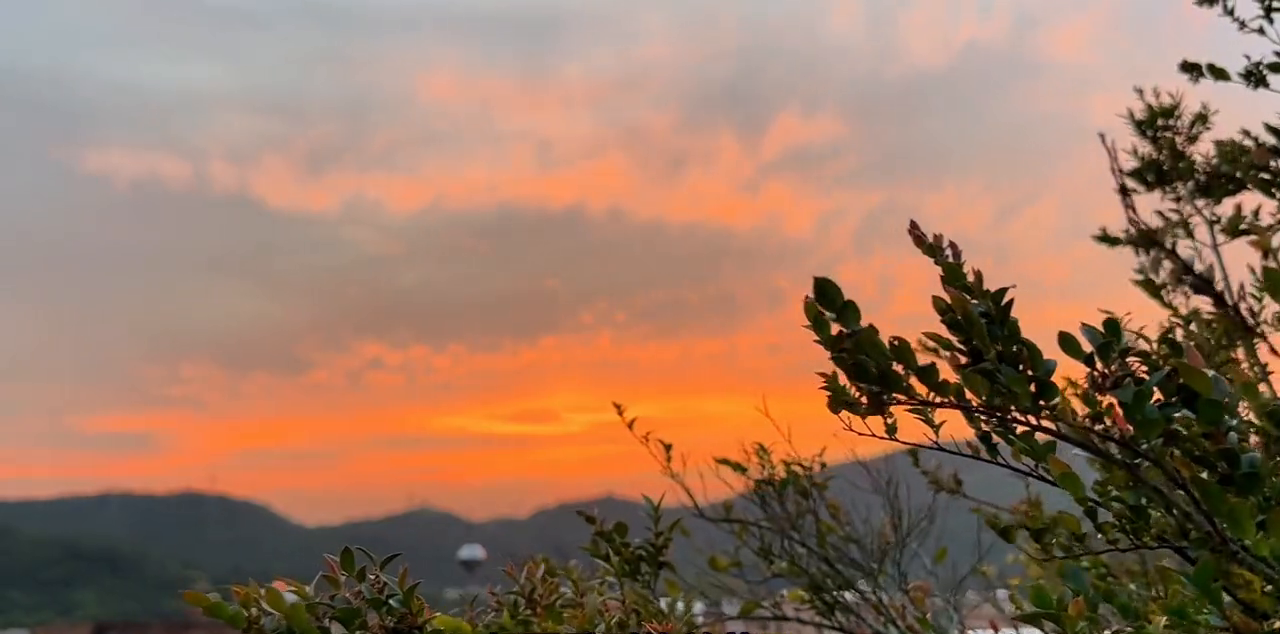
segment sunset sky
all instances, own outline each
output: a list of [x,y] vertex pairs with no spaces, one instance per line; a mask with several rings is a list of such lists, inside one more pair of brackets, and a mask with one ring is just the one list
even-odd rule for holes
[[[430,505],[476,518],[521,514],[564,500],[662,490],[655,466],[612,417],[610,402],[617,399],[695,458],[775,435],[754,408],[764,398],[805,447],[857,448],[825,412],[814,374],[825,361],[801,327],[800,302],[813,274],[833,275],[883,329],[911,336],[930,325],[936,278],[905,237],[909,218],[956,239],[993,282],[1015,285],[1026,328],[1052,350],[1052,333],[1108,308],[1146,310],[1126,281],[1128,262],[1089,243],[1091,230],[1118,215],[1095,132],[1116,131],[1134,83],[1180,86],[1173,70],[1181,57],[1210,54],[1233,62],[1248,47],[1188,0],[648,0],[39,0],[0,7],[0,432],[0,496],[23,497],[118,489],[211,488],[264,502],[302,522],[329,522]],[[1231,122],[1257,122],[1272,109],[1266,98],[1202,89]]]

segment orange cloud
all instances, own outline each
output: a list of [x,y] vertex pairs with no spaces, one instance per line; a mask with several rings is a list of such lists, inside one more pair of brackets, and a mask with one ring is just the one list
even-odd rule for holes
[[154,180],[175,189],[185,188],[193,184],[195,177],[195,170],[190,161],[163,151],[115,147],[85,149],[79,155],[79,166],[87,173],[109,178],[118,188],[127,188],[137,183]]
[[1050,24],[1039,38],[1043,53],[1056,62],[1065,64],[1088,63],[1095,63],[1101,60],[1100,53],[1102,49],[1100,38],[1107,33],[1107,25],[1115,23],[1114,8],[1103,4],[1095,4],[1072,14],[1062,21]]
[[[277,210],[337,214],[344,206],[369,201],[394,214],[409,214],[438,209],[481,209],[504,205],[549,209],[582,207],[599,213],[622,208],[636,215],[675,222],[712,221],[734,227],[776,223],[801,231],[838,201],[851,207],[867,207],[880,194],[864,190],[825,191],[811,181],[815,174],[779,175],[760,182],[759,172],[764,165],[818,144],[855,144],[855,137],[843,122],[828,115],[783,111],[755,144],[716,130],[692,136],[678,128],[671,115],[652,113],[634,116],[622,134],[601,123],[575,133],[574,100],[599,99],[605,88],[581,88],[575,82],[533,90],[495,80],[467,81],[446,75],[423,80],[431,101],[462,112],[480,112],[497,121],[535,121],[528,133],[495,143],[481,152],[424,157],[407,169],[370,169],[357,167],[307,168],[307,150],[267,150],[249,162],[237,163],[218,157],[185,157],[156,150],[113,147],[85,149],[81,161],[83,169],[124,186],[150,177],[176,190],[201,185],[211,193],[246,193]],[[657,165],[679,159],[691,161],[681,174],[659,175]],[[822,168],[830,171],[854,169],[858,159],[846,153]],[[550,143],[560,157],[544,158],[538,148]]]
[[947,66],[965,47],[975,44],[999,42],[1009,37],[1014,21],[1016,2],[1009,0],[986,1],[982,0],[960,0],[943,5],[922,1],[911,3],[899,13],[897,26],[905,55],[901,58],[886,62],[891,66],[901,66],[900,72],[911,70],[935,70]]
[[[642,425],[675,442],[702,469],[711,455],[734,451],[743,442],[778,439],[772,425],[753,410],[763,397],[802,448],[873,453],[885,448],[856,441],[827,413],[811,372],[827,366],[820,351],[799,327],[798,308],[779,309],[716,335],[633,340],[604,327],[490,351],[364,341],[340,351],[316,350],[301,373],[236,375],[206,364],[190,363],[169,374],[157,368],[152,380],[163,381],[170,395],[190,400],[190,407],[131,410],[83,418],[76,425],[82,434],[149,434],[153,445],[121,462],[109,453],[86,453],[59,468],[47,468],[39,454],[13,457],[0,478],[169,489],[215,479],[220,490],[274,500],[292,515],[316,522],[388,512],[406,504],[401,494],[363,495],[365,480],[393,477],[404,485],[429,482],[445,491],[431,502],[470,515],[523,513],[546,504],[546,496],[510,496],[511,486],[540,486],[562,500],[615,492],[666,490],[650,458],[627,435],[608,408],[611,400],[627,402],[642,419]],[[936,325],[926,309],[936,275],[921,257],[864,260],[837,274],[852,296],[862,298],[865,314],[893,332],[909,335]],[[1062,296],[1051,288],[1019,291],[1025,329],[1047,342],[1066,314],[1088,317],[1088,303]],[[988,271],[993,284],[1070,278],[1070,267],[1059,264],[1018,280],[1007,271]],[[308,487],[320,487],[345,500],[342,512],[315,504],[295,475],[306,471]],[[958,192],[938,196],[920,207],[926,217],[949,210],[966,197]],[[805,291],[804,279],[790,285],[797,300]],[[979,262],[990,254],[974,253]]]

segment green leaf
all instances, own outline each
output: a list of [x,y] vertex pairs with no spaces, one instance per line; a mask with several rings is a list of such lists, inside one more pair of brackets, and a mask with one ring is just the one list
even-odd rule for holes
[[1280,127],[1264,122],[1262,124],[1263,128],[1264,128],[1272,138],[1274,142],[1280,143]]
[[340,590],[343,586],[343,580],[335,574],[329,573],[322,573],[319,578],[323,580],[334,590]]
[[354,576],[356,569],[355,551],[349,546],[344,546],[340,552],[339,561],[340,570],[345,574],[349,576]]
[[1123,339],[1123,328],[1120,320],[1114,317],[1108,317],[1102,322],[1104,332],[1109,339],[1119,341]]
[[1120,403],[1127,404],[1132,401],[1137,390],[1137,387],[1132,384],[1132,382],[1127,381],[1118,388],[1109,393]]
[[471,634],[473,630],[467,623],[460,618],[444,614],[438,614],[430,620],[431,626],[439,628],[447,634]]
[[709,557],[708,562],[708,566],[713,572],[724,573],[728,571],[731,566],[731,562],[726,556],[715,554]]
[[1052,403],[1060,397],[1061,391],[1057,384],[1053,380],[1041,379],[1035,382],[1035,390],[1037,398],[1042,402],[1048,404]]
[[203,608],[213,602],[214,598],[205,593],[189,590],[182,593],[182,597],[185,603],[198,608]]
[[312,621],[306,611],[305,605],[301,603],[295,603],[287,606],[285,613],[285,620],[292,628],[300,634],[320,634],[318,629]]
[[1074,562],[1068,561],[1063,563],[1060,572],[1063,581],[1072,591],[1078,595],[1083,595],[1089,590],[1090,579],[1087,572],[1078,564]]
[[1206,479],[1199,477],[1192,477],[1191,483],[1196,492],[1200,497],[1209,511],[1216,516],[1225,516],[1228,512],[1228,501],[1222,488],[1215,483]]
[[1262,465],[1262,458],[1260,454],[1254,450],[1241,456],[1241,462],[1239,472],[1242,474],[1250,474],[1259,472]]
[[264,589],[264,601],[268,607],[280,614],[285,614],[289,605],[281,590],[272,585],[267,585]]
[[1056,601],[1053,595],[1043,583],[1035,583],[1030,589],[1028,598],[1033,607],[1047,611],[1056,609]]
[[1056,454],[1048,457],[1048,467],[1051,473],[1055,478],[1062,473],[1072,472],[1072,468]]
[[829,341],[832,334],[832,324],[825,315],[820,312],[810,321],[810,328],[817,337],[819,342],[825,346]]
[[232,627],[243,631],[248,625],[248,616],[245,610],[238,606],[232,606],[224,622],[228,624]]
[[944,318],[950,315],[953,311],[949,302],[944,298],[935,295],[931,298],[932,306],[936,313],[940,318]]
[[1079,328],[1082,335],[1096,351],[1107,339],[1106,335],[1099,329],[1087,323],[1081,323]]
[[1165,301],[1163,294],[1162,285],[1151,278],[1143,278],[1134,281],[1133,283],[1152,299],[1157,302],[1163,304]]
[[417,580],[410,584],[402,592],[403,596],[405,599],[406,603],[411,604],[416,599],[418,590],[423,580]]
[[924,332],[921,336],[944,351],[953,352],[958,351],[957,346],[948,338],[938,333],[930,332]]
[[1217,585],[1218,573],[1218,567],[1210,555],[1202,555],[1193,569],[1188,575],[1187,579],[1196,590],[1215,607],[1221,608],[1223,604],[1223,598],[1221,588]]
[[[1135,435],[1139,438],[1145,440],[1152,440],[1161,434],[1166,428],[1166,421],[1160,415],[1143,415],[1129,420],[1133,427]],[[1153,408],[1154,406],[1147,405]]]
[[1071,358],[1081,362],[1086,354],[1080,342],[1075,336],[1068,332],[1061,330],[1058,334],[1058,345],[1062,352]]
[[1008,524],[996,524],[989,525],[1001,540],[1011,545],[1017,545],[1018,532],[1016,527]]
[[1228,82],[1232,80],[1232,74],[1226,69],[1213,63],[1205,64],[1205,71],[1208,76],[1215,81],[1222,82]]
[[1053,465],[1055,460],[1066,468],[1060,469],[1053,473],[1054,479],[1060,487],[1074,498],[1080,499],[1086,497],[1087,491],[1083,480],[1060,459],[1055,456],[1050,458],[1050,470],[1054,471]]
[[1268,514],[1266,522],[1266,529],[1269,537],[1273,540],[1280,542],[1280,508],[1272,508]]
[[836,322],[846,330],[853,330],[860,326],[862,316],[860,309],[856,303],[851,300],[846,299],[840,306],[840,310],[836,311]]
[[378,564],[378,569],[384,571],[397,559],[403,555],[403,553],[392,553],[381,560]]
[[1052,379],[1058,366],[1057,360],[1053,359],[1045,359],[1040,362],[1040,369],[1036,371],[1036,376],[1043,379]]
[[225,622],[229,615],[230,611],[231,605],[223,601],[212,601],[201,608],[202,612],[208,617]]
[[941,376],[937,363],[930,362],[920,366],[915,375],[925,387],[932,391],[936,391],[938,387]]
[[355,550],[364,556],[370,563],[374,563],[378,561],[378,559],[372,552],[365,548],[360,546],[355,546]]
[[1204,371],[1182,360],[1175,360],[1170,363],[1178,370],[1182,382],[1188,385],[1201,395],[1212,397],[1214,393],[1214,384],[1212,378]]
[[803,306],[804,314],[807,322],[811,324],[815,323],[818,319],[823,317],[821,308],[810,298],[806,297]]
[[1083,526],[1080,520],[1076,515],[1067,512],[1059,511],[1055,515],[1058,525],[1068,531],[1073,535],[1078,535],[1083,533]]
[[1170,368],[1165,367],[1151,374],[1148,379],[1144,382],[1142,387],[1149,389],[1154,388],[1170,373]]
[[1042,626],[1049,625],[1055,625],[1061,627],[1061,614],[1053,610],[1037,610],[1018,614],[1014,617],[1018,623],[1048,630]]
[[1262,286],[1264,291],[1273,301],[1280,302],[1280,269],[1270,266],[1262,266],[1261,278]]
[[1256,514],[1251,503],[1244,501],[1234,501],[1228,505],[1228,512],[1224,520],[1229,531],[1237,537],[1247,540],[1256,537]]
[[946,559],[948,554],[948,549],[944,546],[936,551],[933,557],[933,563],[936,565],[943,563]]
[[736,475],[745,476],[748,472],[748,467],[742,462],[725,457],[715,457],[712,461],[716,464],[730,470]]
[[988,380],[975,372],[971,371],[961,371],[960,376],[961,382],[967,390],[979,399],[985,398],[990,393],[991,385]]
[[243,630],[248,624],[247,614],[244,610],[238,606],[229,604],[222,601],[215,601],[202,608],[202,612],[209,617],[222,622],[234,628]]
[[897,363],[910,370],[914,370],[919,366],[917,357],[909,341],[901,337],[894,336],[890,338],[888,343],[891,355]]
[[814,277],[813,282],[813,296],[817,304],[825,310],[831,313],[836,313],[841,307],[845,300],[845,297],[840,287],[831,279],[824,277]]

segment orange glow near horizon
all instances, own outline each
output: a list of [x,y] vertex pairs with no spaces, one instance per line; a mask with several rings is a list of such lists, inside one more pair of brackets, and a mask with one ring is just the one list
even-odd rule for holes
[[[752,441],[780,439],[756,408],[764,401],[802,449],[872,454],[885,448],[855,441],[826,410],[814,373],[827,365],[801,324],[800,302],[813,274],[833,276],[887,334],[914,335],[935,325],[928,305],[938,280],[904,234],[909,218],[957,240],[991,283],[1014,284],[1023,327],[1051,351],[1054,332],[1095,316],[1101,306],[1146,316],[1151,309],[1128,285],[1125,258],[1090,244],[1089,233],[1118,214],[1093,130],[1114,131],[1133,82],[1172,81],[1178,41],[1217,46],[1220,34],[1196,12],[1171,12],[1152,25],[1137,11],[1094,0],[1073,7],[959,0],[947,11],[922,1],[860,5],[828,0],[762,17],[750,2],[641,5],[533,0],[527,8],[477,8],[452,35],[369,34],[405,16],[384,7],[351,3],[359,24],[341,25],[311,15],[279,42],[244,34],[243,51],[216,49],[195,34],[140,39],[114,70],[64,71],[46,94],[0,73],[34,103],[62,89],[60,107],[98,109],[37,125],[0,157],[50,170],[8,183],[34,236],[0,284],[18,291],[0,343],[18,364],[0,370],[0,425],[14,437],[0,452],[0,497],[37,497],[106,490],[211,489],[264,502],[302,523],[328,523],[429,505],[473,518],[522,515],[563,501],[667,491],[652,460],[612,415],[617,400],[698,464]],[[343,52],[313,56],[323,41]],[[1143,38],[1116,35],[1142,24]],[[51,104],[34,114],[61,117]]]

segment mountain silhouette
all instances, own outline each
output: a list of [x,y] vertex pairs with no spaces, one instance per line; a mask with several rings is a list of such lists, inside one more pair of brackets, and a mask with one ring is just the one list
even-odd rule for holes
[[[8,538],[11,549],[27,549],[21,544],[38,544],[41,556],[7,558],[7,572],[20,578],[43,570],[64,570],[89,584],[95,578],[111,586],[109,570],[121,560],[133,561],[138,593],[157,593],[157,606],[170,606],[176,593],[195,580],[216,584],[287,577],[308,581],[321,569],[323,553],[333,553],[345,545],[360,545],[380,555],[403,551],[403,560],[429,593],[464,584],[501,582],[503,564],[540,554],[563,560],[578,558],[590,532],[576,511],[589,508],[608,520],[624,521],[639,530],[645,524],[645,508],[642,502],[613,497],[560,504],[522,518],[471,521],[440,510],[418,509],[385,517],[311,528],[292,521],[258,503],[200,492],[165,495],[113,493],[50,499],[0,502],[0,539]],[[965,502],[947,500],[942,503],[935,533],[921,549],[946,547],[952,559],[965,563],[1004,564],[1010,547],[993,541]],[[894,475],[908,499],[924,502],[930,494],[927,482],[912,465],[906,452],[893,452],[859,463],[842,463],[830,467],[835,495],[853,505],[875,506],[883,501],[865,491],[869,472]],[[968,487],[993,503],[1009,504],[1025,496],[1027,484],[998,468],[962,458],[926,453],[925,462],[956,470]],[[693,538],[678,544],[674,557],[681,565],[696,566],[704,562],[708,551],[727,545],[727,536],[695,520],[685,520]],[[467,542],[481,542],[489,552],[489,564],[470,576],[453,561],[458,546]],[[1064,496],[1037,485],[1030,489],[1043,495],[1051,505],[1069,504]],[[671,518],[689,515],[683,506],[668,509]]]

